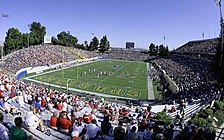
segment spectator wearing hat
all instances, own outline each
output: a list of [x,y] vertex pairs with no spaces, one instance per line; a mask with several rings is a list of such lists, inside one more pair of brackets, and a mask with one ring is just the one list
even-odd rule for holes
[[8,134],[7,129],[2,123],[3,123],[3,120],[4,118],[2,113],[0,113],[0,139],[3,140],[8,140],[9,138]]
[[10,131],[10,140],[28,140],[27,134],[26,134],[24,130],[20,129],[22,128],[22,118],[20,117],[16,117],[14,120],[15,126],[12,127]]

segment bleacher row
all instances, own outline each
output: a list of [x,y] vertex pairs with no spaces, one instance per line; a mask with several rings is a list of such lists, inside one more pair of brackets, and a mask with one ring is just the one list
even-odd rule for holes
[[146,54],[141,52],[140,50],[125,49],[121,48],[111,48],[111,49],[107,54],[103,54],[107,57],[113,59],[121,59],[125,60],[138,61],[144,61],[150,59],[155,58],[154,56],[150,56],[150,55],[146,53]]
[[[4,58],[3,68],[15,74],[17,71],[23,68],[29,67],[44,66],[51,66],[49,65],[57,64],[63,62],[69,62],[74,60],[80,57],[84,57],[92,58],[98,56],[98,54],[96,53],[83,50],[79,50],[75,48],[68,48],[63,46],[57,45],[38,45],[34,46],[30,46],[27,48],[16,51],[8,55]],[[79,52],[80,56],[79,57],[77,53],[69,53],[72,52]]]
[[194,41],[190,41],[187,43],[181,46],[174,51],[174,52],[185,53],[189,53],[187,54],[194,53],[214,53],[216,52],[216,48],[218,43],[218,38],[214,38],[212,39],[198,40]]
[[[203,102],[199,99],[190,104],[187,104],[185,109],[184,110],[185,116],[184,116],[186,120],[190,119],[194,114],[198,112],[202,109],[208,107],[206,106],[210,105],[213,100],[218,99],[218,95],[217,95],[213,97],[206,102]],[[171,113],[169,112],[168,114],[174,119],[175,119],[178,111]],[[178,105],[174,106],[177,108],[178,108]]]

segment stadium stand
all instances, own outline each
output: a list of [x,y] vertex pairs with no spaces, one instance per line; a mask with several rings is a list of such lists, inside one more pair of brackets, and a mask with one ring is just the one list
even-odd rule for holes
[[150,54],[145,53],[141,50],[130,49],[118,48],[111,48],[111,50],[107,53],[106,57],[113,59],[121,59],[125,60],[138,61],[145,61],[151,59],[149,60],[154,59],[156,58],[153,56],[148,55]]
[[[1,108],[0,112],[2,112],[7,121],[12,122],[15,116],[21,116],[25,122],[27,113],[28,112],[32,113],[40,119],[46,129],[42,133],[39,128],[30,130],[26,124],[22,128],[34,139],[70,139],[79,137],[83,139],[103,139],[107,140],[118,139],[127,139],[131,137],[136,139],[192,139],[199,137],[202,139],[215,139],[214,131],[209,131],[193,124],[185,122],[185,119],[190,118],[192,115],[211,103],[212,100],[220,98],[220,92],[215,83],[215,78],[210,66],[210,61],[206,59],[188,57],[184,56],[174,55],[166,59],[163,58],[152,61],[157,65],[161,66],[176,84],[180,90],[175,94],[171,94],[167,93],[168,89],[164,88],[167,98],[164,100],[163,105],[154,105],[145,107],[139,106],[127,105],[111,100],[110,101],[99,97],[91,97],[78,94],[68,94],[46,87],[16,80],[9,74],[15,73],[22,68],[29,67],[43,66],[56,64],[65,61],[69,62],[75,59],[99,56],[97,53],[73,49],[67,49],[61,46],[45,45],[38,45],[14,52],[5,58],[3,66],[5,70],[0,77],[1,82],[0,91],[0,102]],[[108,58],[143,61],[156,58],[139,51],[116,48],[112,48],[111,51],[101,55]],[[186,51],[190,53],[192,50],[192,46],[201,46],[197,50],[193,47],[195,52],[205,53],[214,50],[213,41],[208,41],[210,45],[206,46],[205,44],[196,42],[191,42],[178,50]],[[166,125],[155,119],[156,114],[153,110],[160,110],[165,112],[173,118],[171,125]],[[154,69],[147,74],[153,79],[161,79],[161,70]],[[31,106],[36,109],[30,110]],[[66,124],[70,124],[68,128]]]
[[195,58],[184,56],[171,56],[170,58],[166,59],[161,58],[154,61],[156,63],[162,67],[179,88],[179,89],[178,93],[174,94],[173,95],[172,100],[176,98],[180,100],[183,99],[187,99],[187,101],[189,101],[193,99],[198,100],[196,99],[203,98],[208,99],[214,95],[219,94],[220,92],[215,83],[215,79],[214,74],[210,65],[209,66],[210,62],[207,59]]
[[176,53],[189,54],[203,54],[207,53],[210,54],[214,54],[216,51],[217,44],[218,42],[218,38],[212,38],[214,39],[210,39],[200,40],[190,41],[183,45],[179,47],[176,50],[172,51]]
[[[68,62],[77,59],[77,57],[78,57],[76,53],[70,53],[71,49],[74,52],[80,52],[81,50],[78,50],[74,48],[72,49],[57,45],[38,45],[36,46],[31,46],[28,48],[24,48],[26,49],[19,50],[5,57],[3,68],[15,74],[17,71],[23,68],[29,67],[44,66],[49,66],[63,62]],[[87,57],[91,58],[99,55],[93,52],[90,52],[82,50],[82,53],[85,57]]]
[[[38,139],[70,139],[70,135],[75,133],[71,133],[74,131],[82,137],[92,137],[98,136],[97,140],[98,139],[104,139],[108,140],[113,139],[115,132],[119,127],[123,128],[126,132],[125,134],[127,138],[134,134],[137,138],[136,139],[149,137],[153,139],[164,138],[185,137],[186,135],[192,133],[188,130],[184,129],[180,129],[178,125],[174,125],[169,126],[163,125],[152,118],[154,118],[150,108],[144,107],[146,108],[135,106],[127,106],[115,103],[116,102],[108,102],[102,98],[84,97],[76,95],[69,95],[60,92],[56,90],[51,90],[42,86],[38,86],[33,84],[28,84],[21,81],[15,81],[9,77],[3,75],[1,79],[5,86],[1,86],[1,90],[4,96],[1,96],[1,99],[4,99],[2,105],[2,112],[5,113],[8,106],[10,106],[10,111],[6,115],[16,116],[20,116],[20,114],[13,114],[12,109],[15,108],[23,112],[22,113],[21,117],[25,120],[26,113],[30,111],[30,106],[34,106],[36,111],[33,113],[40,118],[44,122],[46,128],[51,132],[49,136],[35,129],[29,130],[24,125],[24,129],[35,135],[33,136],[35,137],[39,136]],[[61,118],[64,114],[70,120],[72,124],[68,132],[64,132],[60,123],[55,126],[51,126],[52,124],[51,116],[53,116],[52,113],[57,113],[57,120]],[[193,104],[190,110],[193,110],[199,106],[198,104]],[[110,121],[105,124],[103,120],[108,116]],[[212,136],[212,132],[203,131],[203,134],[210,135]],[[185,112],[190,112],[187,108]],[[107,124],[111,125],[112,127],[108,127]],[[96,119],[96,122],[91,121]],[[84,129],[86,125],[86,130]],[[100,128],[104,128],[103,130]],[[109,129],[114,128],[111,130]]]

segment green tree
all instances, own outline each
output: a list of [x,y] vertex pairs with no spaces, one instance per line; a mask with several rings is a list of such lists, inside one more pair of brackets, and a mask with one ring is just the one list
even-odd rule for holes
[[53,36],[51,39],[52,41],[53,46],[54,45],[58,45],[58,39],[57,38]]
[[223,109],[224,105],[224,102],[222,101],[218,101],[217,99],[214,103],[214,107],[218,110],[219,110]]
[[171,124],[172,120],[171,117],[166,114],[166,112],[162,111],[163,112],[158,112],[156,116],[156,120],[157,119],[164,122],[164,123],[168,125]]
[[29,35],[29,40],[31,41],[29,41],[31,45],[33,45],[42,44],[44,40],[44,36],[46,35],[46,27],[41,25],[39,22],[34,22],[30,24],[30,31],[31,31]]
[[77,47],[78,49],[77,42],[78,44],[78,39],[74,36],[70,34],[69,33],[68,42],[68,46],[75,47]]
[[88,42],[86,39],[84,42],[84,48],[86,51],[89,47]]
[[224,112],[220,110],[219,110],[215,112],[214,115],[218,120],[218,122],[216,122],[218,126],[221,126],[224,122]]
[[23,47],[22,36],[21,32],[16,28],[9,28],[6,34],[4,46],[4,50],[5,54],[8,54],[12,52],[13,51],[15,51],[22,48]]
[[103,37],[100,41],[99,50],[99,52],[105,53],[104,52],[109,50],[110,46],[110,44],[108,40],[107,41],[107,36],[106,35],[104,36]]
[[165,47],[164,45],[159,45],[159,48],[158,53],[160,57],[167,57],[169,53],[168,46]]
[[[61,32],[57,35],[57,39],[56,41],[56,37],[54,43],[56,44],[65,46],[78,47],[77,45],[78,41],[78,39],[76,37],[72,35],[68,32],[63,31]],[[52,41],[53,43],[53,40]]]
[[151,43],[149,46],[149,49],[150,55],[157,55],[156,48],[155,44]]
[[28,33],[23,33],[22,36],[22,40],[24,48],[25,46],[28,47]]
[[88,48],[89,51],[93,51],[98,49],[99,43],[99,41],[97,37],[95,36],[94,36],[90,43],[89,47]]
[[199,115],[195,115],[193,119],[194,123],[200,126],[204,126],[206,123],[206,119],[203,118],[198,116]]

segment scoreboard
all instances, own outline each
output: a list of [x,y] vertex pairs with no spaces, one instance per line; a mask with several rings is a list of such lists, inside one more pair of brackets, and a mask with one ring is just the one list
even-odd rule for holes
[[133,49],[134,47],[134,42],[126,42],[126,49]]

